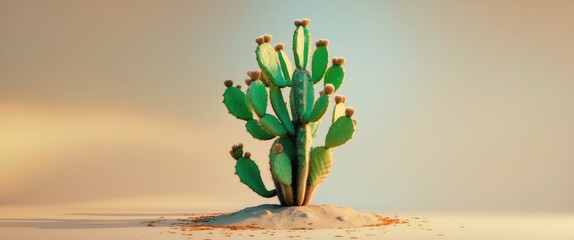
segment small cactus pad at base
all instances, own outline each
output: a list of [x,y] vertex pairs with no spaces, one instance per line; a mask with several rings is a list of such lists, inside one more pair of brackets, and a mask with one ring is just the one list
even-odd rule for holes
[[[236,161],[235,170],[240,180],[257,194],[267,198],[276,196],[283,206],[304,206],[310,203],[316,189],[329,173],[334,161],[333,148],[343,145],[351,139],[354,134],[357,121],[353,118],[356,110],[346,107],[344,96],[335,96],[333,100],[332,94],[342,87],[345,76],[344,66],[345,58],[330,58],[329,42],[325,39],[319,39],[313,47],[309,28],[310,19],[295,20],[295,30],[293,36],[293,45],[294,67],[286,52],[284,44],[271,45],[272,36],[262,35],[256,39],[255,57],[259,70],[247,72],[248,78],[245,82],[247,87],[242,90],[241,85],[235,85],[230,79],[223,82],[226,87],[223,102],[230,114],[245,121],[245,128],[252,137],[259,140],[274,140],[269,153],[269,166],[274,189],[270,190],[266,188],[258,166],[251,158],[251,154],[243,150],[243,144],[234,145],[229,153]],[[325,146],[313,147],[313,139],[317,133],[321,122],[334,100],[331,122],[325,140]],[[267,112],[270,103],[272,110]]]
[[261,178],[260,172],[258,167],[256,163],[252,160],[248,158],[242,157],[237,160],[236,165],[236,173],[239,177],[242,183],[246,184],[248,186],[255,192],[261,196],[267,198],[273,197],[277,194],[275,190],[267,190]]

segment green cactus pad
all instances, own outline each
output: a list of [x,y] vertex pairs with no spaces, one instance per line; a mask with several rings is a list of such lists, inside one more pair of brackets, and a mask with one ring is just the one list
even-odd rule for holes
[[340,117],[345,116],[346,105],[342,102],[338,103],[337,103],[334,108],[332,118],[332,123],[333,123],[340,118]]
[[267,190],[262,180],[259,169],[256,163],[252,160],[248,158],[242,157],[237,160],[235,168],[236,169],[236,173],[239,177],[242,183],[243,183],[249,187],[255,192],[261,196],[266,198],[270,198],[276,196],[276,190]]
[[312,148],[310,155],[309,172],[308,184],[311,186],[316,186],[322,182],[326,177],[329,173],[333,162],[333,154],[330,148],[323,147]]
[[335,89],[336,92],[342,84],[344,80],[345,72],[342,66],[334,65],[332,65],[326,72],[324,78],[324,85],[329,84],[329,83],[333,85]]
[[291,161],[287,155],[285,153],[281,152],[281,153],[272,155],[271,164],[273,174],[284,184],[287,185],[291,185],[292,183],[292,170]]
[[280,88],[273,86],[271,86],[269,92],[269,96],[271,103],[273,109],[277,116],[281,121],[287,130],[290,134],[294,134],[295,132],[294,127],[289,116],[289,113],[287,109],[286,104],[284,99]]
[[248,102],[246,95],[239,89],[235,87],[228,87],[225,92],[223,96],[224,96],[224,103],[230,113],[234,116],[239,119],[245,120],[249,120],[253,118],[251,107]]
[[256,58],[259,65],[262,70],[270,79],[273,84],[279,87],[284,87],[287,85],[287,81],[284,79],[280,64],[278,55],[274,48],[268,43],[262,43],[257,47],[256,52]]
[[261,79],[260,79],[264,84],[266,87],[273,86],[273,83],[272,83],[270,78],[265,72],[261,71],[262,75],[261,74]]
[[266,130],[262,128],[258,121],[254,119],[251,119],[247,121],[246,126],[247,131],[256,139],[261,140],[267,140],[271,139],[275,137],[275,135],[269,134]]
[[282,123],[275,116],[268,114],[265,115],[259,119],[259,123],[267,132],[276,136],[279,136],[286,135],[288,132]]
[[297,68],[301,69],[305,69],[307,65],[308,59],[311,40],[311,36],[309,31],[306,27],[302,26],[298,26],[294,32],[293,43],[294,57]]
[[261,117],[266,114],[268,96],[266,88],[262,81],[258,80],[257,80],[250,82],[249,88],[247,92],[248,99],[250,104],[251,104],[253,111],[260,117]]
[[[281,144],[283,147],[283,153],[287,154],[287,156],[291,159],[295,159],[295,144],[293,140],[289,137],[287,136],[284,136],[277,138],[272,145],[273,146],[276,144]],[[270,156],[275,154],[272,148],[270,150]]]
[[331,148],[339,146],[345,143],[352,138],[355,128],[353,122],[351,118],[346,116],[344,116],[337,119],[331,126],[326,136],[325,145],[327,148]]
[[322,94],[317,100],[314,105],[313,109],[308,119],[307,118],[307,122],[314,122],[318,121],[322,118],[326,111],[328,107],[329,103],[329,96],[325,94]]
[[313,139],[316,135],[318,131],[320,123],[320,121],[316,121],[314,122],[309,122],[308,125],[309,125],[312,136]]
[[328,50],[326,46],[321,46],[317,47],[313,55],[312,60],[312,77],[313,83],[317,83],[322,79],[325,74],[326,69],[329,62],[329,54]]
[[288,86],[291,86],[292,84],[291,78],[292,68],[292,64],[289,59],[287,55],[284,50],[280,50],[278,51],[277,51],[279,59],[280,64],[284,79],[285,79]]

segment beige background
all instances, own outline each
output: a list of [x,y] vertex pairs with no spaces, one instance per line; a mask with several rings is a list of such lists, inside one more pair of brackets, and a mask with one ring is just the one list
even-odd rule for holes
[[317,192],[314,203],[328,203],[374,209],[425,210],[529,210],[574,211],[574,27],[574,1],[378,1],[355,3],[340,1],[279,3],[259,1],[141,1],[0,1],[0,205],[5,206],[28,205],[61,205],[65,206],[231,208],[276,201],[261,199],[240,183],[233,174],[233,160],[226,153],[232,144],[242,141],[260,165],[268,181],[266,153],[270,143],[251,140],[241,122],[229,115],[222,104],[223,80],[230,78],[243,83],[245,70],[255,69],[254,38],[263,33],[274,34],[274,42],[285,42],[290,47],[294,18],[310,17],[313,39],[329,38],[332,56],[346,56],[347,79],[340,92],[348,96],[348,104],[356,107],[359,127],[352,142],[336,150],[336,162],[328,179]]

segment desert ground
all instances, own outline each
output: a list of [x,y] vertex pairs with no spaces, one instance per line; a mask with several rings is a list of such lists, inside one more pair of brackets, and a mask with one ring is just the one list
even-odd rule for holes
[[[313,229],[312,225],[308,228],[276,229],[261,229],[253,227],[239,227],[197,226],[192,224],[192,220],[202,217],[223,214],[229,211],[215,211],[211,209],[196,209],[192,211],[184,209],[110,209],[31,207],[0,208],[0,232],[3,239],[22,240],[55,239],[61,240],[74,239],[94,240],[107,239],[141,240],[146,239],[162,240],[195,239],[205,240],[230,239],[389,239],[455,239],[459,240],[512,239],[526,240],[531,239],[574,239],[574,214],[533,212],[408,212],[373,212],[379,215],[402,220],[391,224],[365,227]],[[318,226],[320,221],[316,220]]]

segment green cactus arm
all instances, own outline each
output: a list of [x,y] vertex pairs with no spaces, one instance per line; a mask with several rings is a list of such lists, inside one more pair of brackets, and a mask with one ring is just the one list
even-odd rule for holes
[[260,79],[264,84],[267,87],[272,86],[274,85],[271,80],[269,76],[263,71],[260,72],[262,72],[261,79]]
[[315,121],[317,122],[312,122],[308,123],[308,124],[310,128],[312,138],[316,138],[315,137],[318,131],[320,125],[320,121]]
[[303,117],[303,121],[304,120],[308,119],[312,112],[315,100],[314,93],[315,95],[314,86],[314,85],[311,78],[310,77],[307,79],[305,79],[305,89],[306,93],[304,99],[305,97],[306,102],[305,107],[305,113]]
[[254,112],[260,117],[266,114],[267,105],[268,97],[267,91],[265,86],[261,80],[257,80],[253,81],[250,81],[249,87],[247,91],[247,97],[250,104]]
[[[291,185],[293,181],[293,165],[296,160],[295,154],[295,150],[294,141],[288,136],[283,136],[276,139],[273,144],[269,154],[270,158],[271,173],[275,183],[276,188],[279,194],[283,196],[283,200],[287,206],[293,206],[294,204],[293,186]],[[281,182],[275,171],[280,171],[275,169],[273,166],[276,153],[276,149],[275,149],[278,144],[283,148],[281,154],[286,155],[289,160],[289,163],[291,167],[291,184],[287,185]],[[289,173],[283,172],[282,174],[287,174]]]
[[322,182],[326,177],[329,173],[333,162],[333,154],[330,148],[327,148],[323,146],[321,147],[316,147],[311,150],[310,155],[309,172],[308,185],[312,186],[316,186]]
[[[283,73],[282,73],[278,55],[274,48],[267,42],[263,42],[258,45],[256,52],[256,59],[259,65],[262,70],[270,79],[273,84],[279,87],[283,87],[287,86],[287,82],[283,76]],[[269,37],[270,42],[270,35],[265,35]]]
[[327,70],[324,77],[324,84],[332,84],[334,87],[336,92],[339,88],[340,88],[343,83],[345,74],[344,68],[342,66],[344,62],[344,58],[333,58],[333,65],[327,69]]
[[262,180],[259,169],[257,165],[254,161],[249,158],[242,157],[237,160],[236,165],[236,173],[239,177],[241,182],[246,185],[259,195],[266,198],[270,198],[276,196],[277,194],[276,190],[267,190]]
[[304,19],[303,21],[295,22],[296,28],[293,38],[293,47],[295,63],[298,69],[305,69],[307,65],[311,40],[311,35],[309,31],[306,26],[310,23],[308,19]]
[[329,96],[326,94],[322,94],[317,100],[314,105],[313,109],[307,120],[307,122],[315,122],[320,120],[323,116],[327,110],[329,103]]
[[316,187],[326,178],[330,171],[333,163],[333,154],[330,148],[322,147],[317,147],[312,149],[311,150],[310,154],[309,171],[309,175],[306,192],[305,196],[304,205],[308,205],[313,197]]
[[313,83],[317,83],[322,79],[325,74],[329,60],[329,52],[327,47],[328,41],[326,40],[319,40],[316,44],[317,47],[314,52],[312,58],[312,69],[311,67],[312,73],[312,77]]
[[272,172],[281,182],[282,183],[286,185],[291,185],[292,183],[292,169],[291,162],[289,158],[286,153],[280,152],[282,153],[278,153],[271,155],[272,157],[271,164]]
[[269,96],[272,107],[274,111],[277,116],[281,121],[287,130],[291,135],[295,135],[295,129],[291,121],[287,107],[280,88],[274,86],[270,86],[269,91]]
[[345,108],[346,110],[345,101],[345,97],[343,96],[336,96],[335,99],[335,103],[336,103],[333,110],[332,119],[332,123],[333,123],[338,119],[343,116],[345,116]]
[[292,85],[291,75],[293,71],[292,68],[292,64],[289,58],[284,50],[284,46],[281,42],[280,44],[276,45],[275,49],[277,52],[279,59],[280,64],[284,79],[285,79],[287,83],[287,87]]
[[265,115],[259,119],[259,123],[267,132],[276,136],[282,136],[287,134],[288,132],[287,130],[281,122],[275,116],[268,114]]
[[355,126],[350,116],[342,116],[335,121],[331,126],[328,131],[325,142],[325,147],[330,148],[336,147],[341,145],[345,143],[351,139],[355,130]]
[[245,120],[249,120],[253,118],[252,109],[248,102],[246,95],[238,87],[228,86],[223,95],[224,97],[223,103],[224,103],[230,114],[234,116],[239,119]]
[[246,128],[249,133],[256,139],[261,140],[267,140],[275,138],[275,135],[273,135],[269,133],[259,124],[257,120],[253,119],[246,121]]

